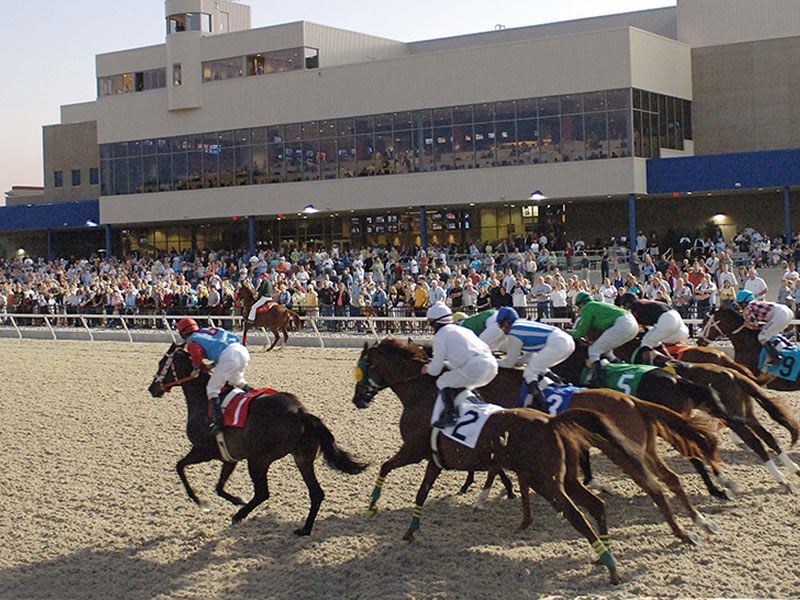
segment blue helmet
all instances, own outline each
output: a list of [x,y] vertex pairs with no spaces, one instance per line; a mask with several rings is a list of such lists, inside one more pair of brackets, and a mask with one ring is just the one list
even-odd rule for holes
[[742,290],[737,293],[735,298],[735,302],[739,303],[746,302],[750,302],[755,300],[755,296],[751,291],[747,290]]
[[516,310],[510,307],[503,307],[497,312],[496,319],[497,322],[509,321],[513,323],[515,321],[519,318],[519,316]]

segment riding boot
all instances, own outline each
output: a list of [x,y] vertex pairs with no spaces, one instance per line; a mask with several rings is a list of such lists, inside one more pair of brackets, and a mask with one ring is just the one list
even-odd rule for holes
[[770,367],[779,365],[783,361],[779,351],[771,340],[763,344],[767,354],[765,365]]
[[212,410],[212,420],[210,424],[209,431],[210,435],[215,436],[223,431],[223,416],[220,401],[218,396],[211,396],[209,400]]
[[455,408],[454,401],[460,390],[453,388],[445,388],[441,390],[441,395],[444,403],[444,407],[436,422],[431,425],[440,429],[441,429],[455,424],[458,418],[458,414]]
[[606,381],[605,372],[600,360],[592,362],[592,367],[591,376],[587,384],[591,387],[605,387]]
[[525,386],[527,389],[526,407],[534,409],[547,414],[548,412],[549,406],[541,389],[540,384],[542,380],[541,375],[536,381],[528,383],[526,381]]
[[256,388],[254,388],[248,384],[243,384],[245,385],[240,386],[240,390],[241,389],[246,393],[253,391]]

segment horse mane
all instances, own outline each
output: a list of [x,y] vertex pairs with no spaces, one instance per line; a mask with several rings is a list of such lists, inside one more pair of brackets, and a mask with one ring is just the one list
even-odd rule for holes
[[422,347],[416,344],[407,344],[395,338],[390,337],[383,340],[375,347],[385,349],[395,355],[399,355],[399,358],[404,358],[423,363],[428,362],[428,357],[425,353]]

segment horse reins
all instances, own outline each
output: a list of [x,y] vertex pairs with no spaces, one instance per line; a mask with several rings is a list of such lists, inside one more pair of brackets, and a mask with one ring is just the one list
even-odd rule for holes
[[716,330],[721,336],[730,338],[732,336],[737,334],[746,327],[746,321],[740,326],[734,330],[730,334],[726,334],[719,326],[715,318],[713,313],[711,313],[698,339],[702,339],[710,341],[707,335],[712,328]]
[[[173,387],[174,387],[193,380],[199,377],[199,371],[193,373],[183,378],[178,378],[177,375],[174,364],[174,354],[181,348],[177,346],[173,352],[166,354],[167,361],[161,370],[157,375],[155,379],[162,387],[166,392],[170,392]],[[163,381],[167,374],[170,369],[175,380],[165,384]]]

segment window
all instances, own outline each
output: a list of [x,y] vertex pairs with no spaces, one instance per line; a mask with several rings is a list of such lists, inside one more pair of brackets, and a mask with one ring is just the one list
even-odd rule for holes
[[80,169],[74,169],[71,171],[72,181],[72,185],[73,187],[77,187],[81,185],[81,173]]
[[173,86],[178,86],[182,85],[182,64],[173,64]]
[[89,169],[90,181],[90,185],[98,185],[99,183],[99,169],[95,167]]
[[63,171],[59,170],[55,170],[57,171],[54,171],[54,187],[58,188],[63,187]]
[[314,69],[319,67],[319,50],[312,48],[304,48],[305,62],[305,69]]
[[211,15],[204,13],[186,13],[184,14],[178,14],[167,17],[167,34],[177,33],[185,31],[199,31],[208,33],[211,32]]

